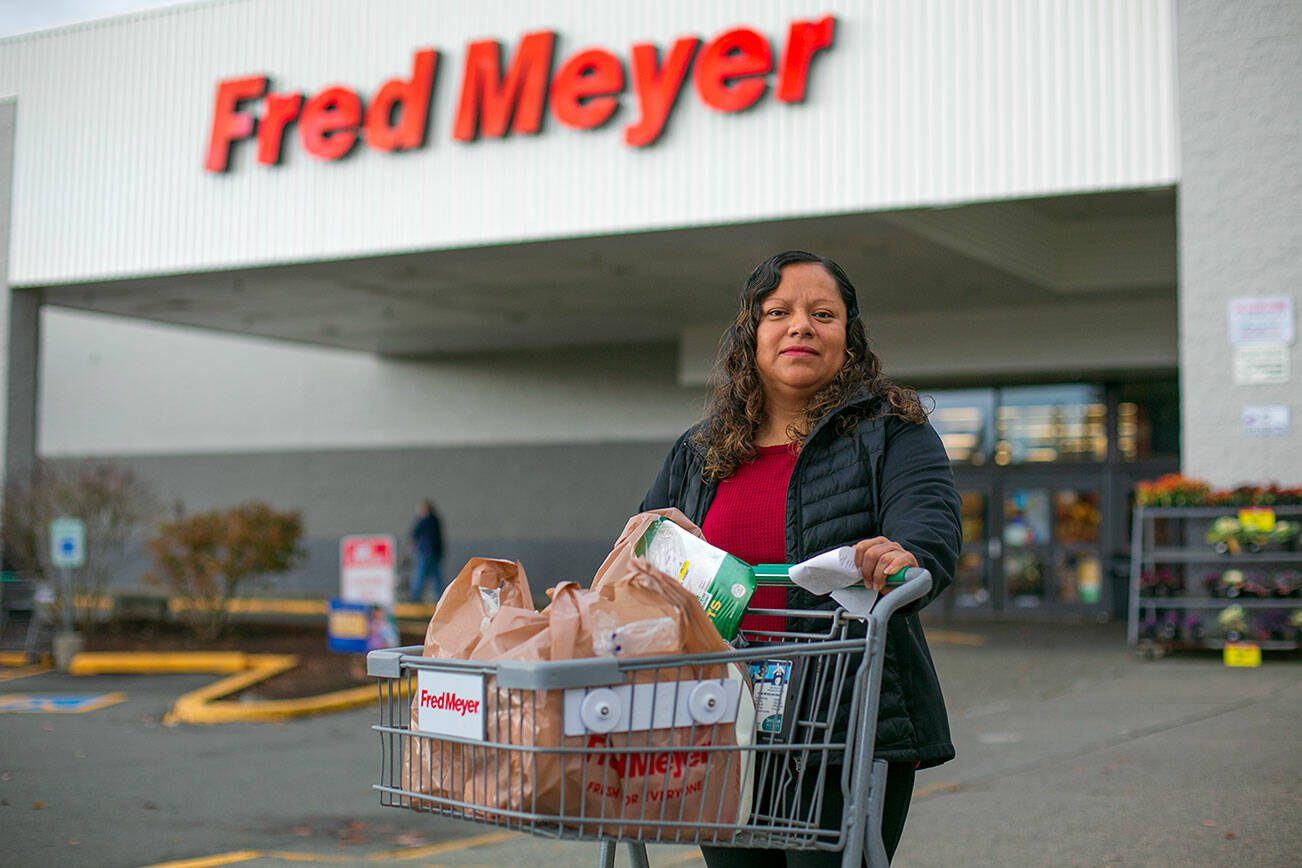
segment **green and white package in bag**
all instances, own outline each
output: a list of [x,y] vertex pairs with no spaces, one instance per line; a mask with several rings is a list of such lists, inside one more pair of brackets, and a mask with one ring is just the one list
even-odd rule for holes
[[635,546],[635,554],[645,558],[651,565],[681,582],[699,600],[709,619],[725,640],[733,639],[756,585],[755,572],[743,561],[708,543],[668,519],[660,518],[651,524]]

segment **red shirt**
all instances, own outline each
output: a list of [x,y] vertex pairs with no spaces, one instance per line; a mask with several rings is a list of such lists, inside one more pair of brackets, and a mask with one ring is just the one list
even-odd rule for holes
[[[715,496],[702,524],[702,531],[707,541],[750,564],[780,564],[786,561],[785,532],[787,490],[797,454],[787,445],[758,447],[758,455],[754,460],[737,468],[732,475],[718,484]],[[786,608],[786,589],[775,587],[757,588],[748,605],[753,608]],[[742,622],[743,629],[780,631],[786,628],[784,617],[747,615]]]

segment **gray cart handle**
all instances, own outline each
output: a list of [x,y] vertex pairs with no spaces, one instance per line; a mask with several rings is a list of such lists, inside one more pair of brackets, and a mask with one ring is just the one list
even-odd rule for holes
[[[897,610],[925,596],[933,586],[929,571],[919,567],[908,567],[887,576],[885,586],[881,594],[875,595],[861,584],[853,584],[833,594],[839,603],[848,613],[866,618],[872,611],[881,610],[883,624]],[[790,564],[762,564],[755,567],[757,586],[782,587],[792,588],[799,587],[789,578]]]
[[902,571],[903,583],[897,587],[889,588],[889,592],[879,596],[871,614],[882,626],[900,609],[924,597],[932,589],[933,580],[929,571],[920,567],[911,567]]

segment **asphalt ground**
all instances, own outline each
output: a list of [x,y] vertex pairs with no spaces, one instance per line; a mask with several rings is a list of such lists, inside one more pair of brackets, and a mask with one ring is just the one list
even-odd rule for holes
[[[1302,848],[1302,727],[1302,660],[1271,655],[1260,669],[1226,669],[1214,655],[1183,655],[1145,662],[1126,650],[1120,625],[1022,625],[957,623],[933,625],[933,652],[945,687],[959,759],[920,774],[897,866],[1005,865],[1297,865]],[[597,845],[533,839],[495,829],[380,807],[372,789],[380,756],[369,710],[270,724],[163,727],[161,717],[179,695],[211,681],[211,676],[68,676],[46,673],[0,681],[0,694],[125,694],[124,701],[81,714],[0,714],[0,864],[142,866],[189,859],[192,866],[397,863],[457,866],[518,864],[595,865]],[[651,865],[702,865],[695,847],[651,847]]]

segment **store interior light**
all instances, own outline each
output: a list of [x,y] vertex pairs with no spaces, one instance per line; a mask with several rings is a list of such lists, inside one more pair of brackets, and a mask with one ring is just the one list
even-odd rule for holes
[[977,427],[982,423],[984,416],[982,409],[977,407],[947,407],[936,409],[930,414],[933,422],[939,422],[956,427]]

